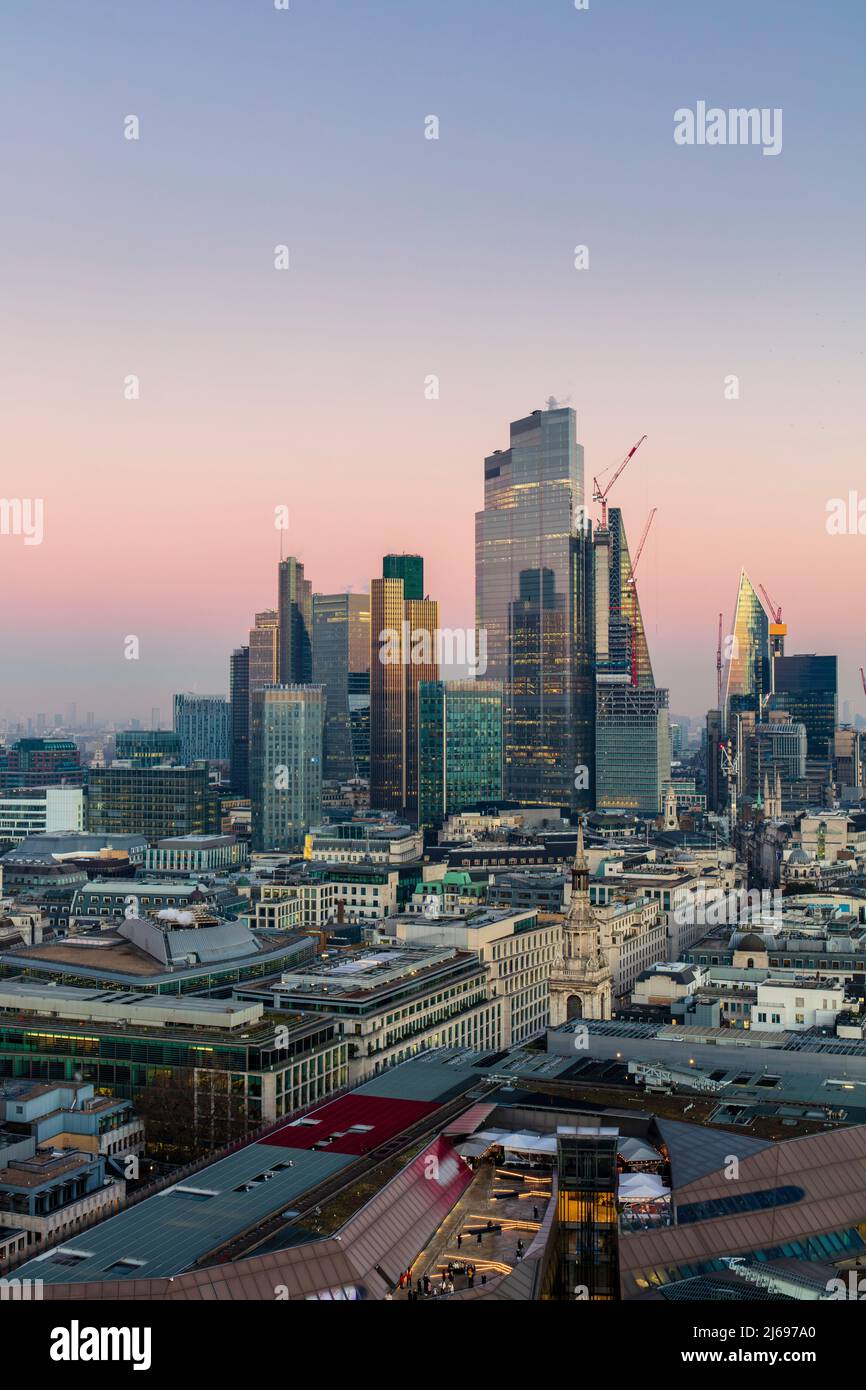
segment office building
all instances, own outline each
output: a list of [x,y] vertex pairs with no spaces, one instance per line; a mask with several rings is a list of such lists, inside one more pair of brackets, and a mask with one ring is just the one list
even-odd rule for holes
[[91,834],[110,835],[143,833],[151,844],[170,836],[205,833],[219,828],[219,803],[217,794],[210,790],[207,766],[160,766],[146,767],[115,763],[108,768],[90,769],[86,805],[87,829]]
[[73,739],[33,738],[21,738],[8,749],[0,749],[0,791],[18,787],[32,788],[65,785],[75,787],[84,786],[85,772],[81,765],[78,748]]
[[510,425],[510,447],[486,458],[484,466],[484,507],[476,516],[476,629],[486,634],[487,677],[504,683],[504,775],[506,796],[523,804],[592,807],[594,689],[592,665],[592,547],[584,509],[583,450],[576,440],[576,413],[568,407],[534,412]]
[[502,799],[503,737],[503,693],[501,682],[480,680],[422,682],[419,686],[419,792],[418,821],[421,826],[440,826],[447,816],[484,801],[495,803]]
[[251,699],[250,787],[252,806],[252,839],[254,849],[270,851],[302,847],[308,829],[320,820],[322,804],[322,748],[326,693],[321,686],[279,684],[252,691]]
[[344,593],[333,595],[313,595],[313,683],[324,686],[326,701],[323,775],[327,780],[344,781],[363,774],[357,765],[352,734],[352,696],[369,695],[370,639],[370,598],[363,594]]
[[200,760],[228,765],[231,746],[231,707],[226,699],[217,695],[203,695],[188,692],[174,695],[174,730],[180,739],[181,749],[181,759],[186,765]]
[[670,739],[668,719],[668,690],[656,688],[639,688],[626,684],[599,684],[597,690],[596,733],[596,805],[599,810],[627,810],[643,815],[656,816],[662,809],[665,784],[670,778]]
[[279,667],[278,682],[283,685],[298,685],[311,683],[312,676],[312,585],[304,576],[304,565],[293,556],[280,561],[278,573]]
[[745,570],[741,571],[732,629],[726,640],[728,660],[726,669],[724,710],[726,736],[736,740],[737,715],[749,710],[758,719],[763,709],[764,700],[771,692],[771,676],[769,652],[769,618]]
[[805,726],[807,738],[807,753],[810,758],[826,759],[833,756],[835,733],[838,721],[838,659],[835,655],[826,656],[803,654],[777,657],[774,661],[774,691],[770,704],[773,709],[786,711],[792,720]]
[[279,616],[277,610],[269,609],[255,614],[254,626],[249,633],[249,656],[248,675],[250,696],[256,690],[279,682]]
[[84,791],[79,787],[52,786],[44,788],[21,788],[0,792],[0,845],[19,844],[31,835],[67,831],[82,831],[84,827]]
[[577,1125],[558,1127],[556,1139],[557,1199],[559,1254],[555,1296],[562,1301],[611,1300],[618,1298],[619,1286],[618,1254],[619,1232],[617,1208],[618,1179],[617,1162],[619,1131],[612,1127]]
[[138,729],[117,732],[115,740],[115,755],[117,760],[131,763],[138,766],[149,766],[167,763],[179,763],[185,760],[181,756],[181,739],[178,733],[171,731]]
[[394,810],[417,822],[418,815],[418,688],[421,682],[439,679],[438,641],[439,627],[439,603],[424,597],[407,597],[407,576],[410,595],[423,588],[423,562],[420,557],[404,556],[389,558],[400,562],[406,573],[371,581],[370,752],[370,803],[375,810]]
[[250,649],[247,644],[233,650],[230,659],[230,775],[231,788],[236,796],[244,798],[249,795],[249,729],[250,707]]

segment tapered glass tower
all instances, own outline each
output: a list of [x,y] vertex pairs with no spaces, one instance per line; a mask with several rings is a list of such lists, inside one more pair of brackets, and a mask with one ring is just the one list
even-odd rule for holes
[[487,677],[504,683],[505,795],[526,805],[590,806],[592,794],[594,692],[592,669],[591,550],[583,506],[583,450],[576,440],[576,415],[570,407],[534,412],[510,425],[510,447],[484,460],[484,509],[476,514],[476,626],[487,633]]

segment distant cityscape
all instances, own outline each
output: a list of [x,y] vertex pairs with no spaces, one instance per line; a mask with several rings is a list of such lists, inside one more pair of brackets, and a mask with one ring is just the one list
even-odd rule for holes
[[176,692],[170,725],[108,727],[92,712],[35,713],[4,730],[0,753],[0,1277],[19,1297],[114,1300],[134,1281],[136,1298],[319,1300],[814,1301],[855,1297],[866,1245],[866,720],[840,716],[837,655],[792,652],[781,606],[743,570],[732,574],[733,615],[719,615],[714,704],[703,721],[671,716],[668,690],[657,685],[639,598],[639,566],[654,514],[631,547],[613,488],[645,440],[588,487],[575,410],[554,402],[510,423],[509,445],[483,460],[483,504],[476,515],[476,628],[443,630],[421,554],[385,554],[366,592],[316,593],[299,556],[279,559],[274,590],[227,658],[227,693]]

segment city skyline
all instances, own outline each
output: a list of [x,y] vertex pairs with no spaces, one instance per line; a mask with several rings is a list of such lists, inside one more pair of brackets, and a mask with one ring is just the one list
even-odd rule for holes
[[[230,4],[209,5],[206,25],[159,2],[134,17],[106,12],[86,42],[72,14],[6,16],[3,27],[25,55],[3,94],[21,135],[3,162],[19,198],[7,232],[3,285],[8,313],[6,494],[44,498],[43,544],[0,536],[3,584],[24,597],[4,613],[4,632],[20,658],[4,678],[4,716],[46,703],[37,693],[64,672],[60,703],[144,718],[178,689],[228,690],[227,655],[243,638],[254,612],[274,603],[272,568],[281,548],[300,557],[317,593],[366,589],[382,555],[396,548],[423,554],[447,625],[473,623],[472,525],[482,499],[482,458],[508,443],[504,425],[555,398],[575,406],[589,481],[646,432],[648,440],[614,495],[631,538],[659,507],[642,565],[641,600],[658,683],[671,689],[672,709],[698,716],[712,701],[717,613],[729,624],[741,566],[783,604],[792,650],[840,653],[840,697],[859,710],[862,643],[829,585],[853,593],[862,574],[862,537],[827,533],[828,505],[858,489],[856,396],[863,365],[853,306],[863,285],[857,237],[862,188],[847,176],[848,154],[822,133],[857,129],[863,96],[852,76],[863,10],[840,3],[816,25],[811,7],[733,5],[719,17],[674,0],[657,13],[638,3],[575,9],[482,1],[472,22],[455,2],[395,19],[388,4],[363,15],[334,4],[241,14]],[[702,100],[785,109],[784,148],[771,160],[752,148],[683,148],[674,141],[674,112]],[[500,81],[519,48],[534,102]],[[56,242],[55,200],[75,209]],[[140,638],[140,660],[123,659],[126,635]],[[289,270],[274,269],[274,247],[289,247]],[[275,508],[289,507],[289,531],[274,530]],[[138,141],[123,138],[130,112],[141,121]],[[739,400],[724,398],[728,376],[739,377]],[[588,247],[588,269],[574,268],[576,245]],[[430,113],[439,119],[438,140],[424,138]],[[137,377],[140,398],[125,399],[127,377]],[[229,73],[237,102],[218,100]],[[25,57],[39,51],[40,83]]]

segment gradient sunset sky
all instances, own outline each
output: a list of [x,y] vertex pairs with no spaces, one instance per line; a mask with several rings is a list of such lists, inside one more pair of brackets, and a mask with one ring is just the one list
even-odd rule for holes
[[[508,423],[555,397],[574,405],[590,477],[650,436],[615,492],[634,548],[651,505],[659,508],[638,576],[657,683],[670,686],[672,710],[700,715],[714,702],[717,613],[729,624],[741,565],[782,604],[790,651],[839,652],[841,696],[866,715],[857,669],[866,659],[866,536],[827,535],[827,500],[866,490],[861,402],[864,388],[863,273],[866,6],[859,0],[727,0],[592,0],[586,12],[567,0],[302,0],[279,12],[270,0],[43,1],[2,9],[2,401],[2,496],[44,498],[44,544],[0,535],[0,717],[79,707],[110,718],[169,716],[173,690],[228,691],[228,653],[276,596],[276,505],[290,506],[286,552],[300,555],[316,591],[365,588],[387,550],[419,550],[446,626],[474,622],[474,514],[482,502],[483,455],[508,445]],[[783,152],[770,159],[757,147],[678,147],[673,138],[675,110],[707,106],[783,108]],[[274,246],[290,246],[290,270],[274,270]],[[589,246],[589,270],[574,270],[574,245]],[[124,637],[139,637],[140,661],[124,660]],[[123,399],[127,375],[140,377],[141,399]],[[128,114],[140,118],[140,140],[123,139]],[[440,399],[424,399],[427,375],[440,377]],[[729,374],[740,377],[740,400],[724,399]],[[439,141],[423,138],[429,114],[440,119]]]

